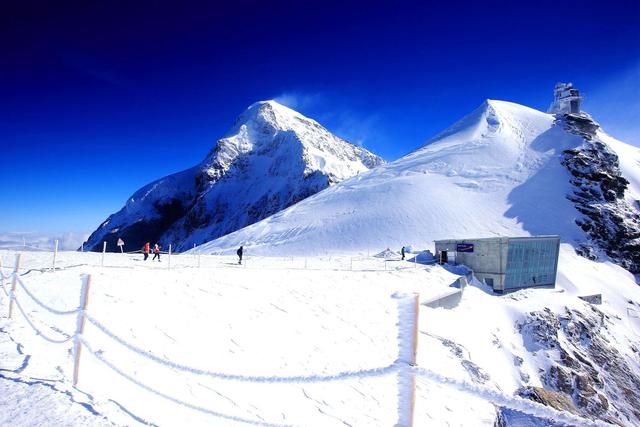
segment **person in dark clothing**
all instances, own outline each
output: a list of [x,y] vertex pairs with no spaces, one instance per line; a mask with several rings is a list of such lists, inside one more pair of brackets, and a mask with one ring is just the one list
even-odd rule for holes
[[237,254],[239,258],[238,264],[240,265],[242,264],[243,250],[243,246],[239,246],[241,247],[237,250]]
[[405,258],[405,247],[403,246],[401,250],[402,260],[406,259]]
[[142,250],[144,255],[144,261],[146,261],[148,259],[150,250],[150,243],[148,242],[146,243],[145,243]]
[[152,261],[156,259],[157,257],[159,263],[160,261],[160,253],[161,247],[156,243],[153,250],[154,256],[152,259]]

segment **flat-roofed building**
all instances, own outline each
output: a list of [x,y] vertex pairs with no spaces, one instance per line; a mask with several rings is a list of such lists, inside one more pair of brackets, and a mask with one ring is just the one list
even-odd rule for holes
[[472,269],[476,278],[483,281],[495,291],[500,293],[530,287],[555,287],[560,240],[560,236],[535,236],[533,237],[500,237],[469,239],[461,239],[439,240],[435,241],[436,258],[442,263],[463,264]]

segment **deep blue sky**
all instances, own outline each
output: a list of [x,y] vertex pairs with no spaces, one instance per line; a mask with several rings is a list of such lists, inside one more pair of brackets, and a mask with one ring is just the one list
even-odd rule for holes
[[571,80],[586,94],[585,108],[613,135],[640,146],[640,1],[468,2],[322,2],[234,1],[224,7],[213,1],[85,1],[3,2],[0,8],[0,154],[2,161],[0,231],[90,230],[123,205],[129,195],[151,180],[196,164],[232,124],[236,116],[254,101],[275,98],[322,123],[340,136],[360,143],[389,160],[397,159],[478,106],[486,98],[509,100],[545,110],[551,101],[554,83]]

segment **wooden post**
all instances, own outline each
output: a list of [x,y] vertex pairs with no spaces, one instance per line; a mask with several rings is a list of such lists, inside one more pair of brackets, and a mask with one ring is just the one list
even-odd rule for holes
[[[411,295],[397,295],[396,298],[399,299],[398,309],[400,318],[398,335],[399,347],[398,362],[404,364],[398,374],[399,397],[400,397],[398,409],[398,425],[412,427],[414,422],[414,416],[416,396],[416,379],[411,367],[417,366],[417,351],[419,331],[418,318],[419,320],[419,293]],[[402,324],[403,321],[412,323],[410,325]]]
[[172,246],[173,245],[169,244],[168,253],[168,269],[171,269],[171,260]]
[[56,259],[58,250],[58,240],[55,240],[54,252],[53,259],[52,268],[52,272],[56,271],[55,270]]
[[74,344],[74,361],[73,384],[74,388],[78,382],[81,351],[81,341],[77,338],[83,334],[86,320],[86,316],[85,315],[88,304],[89,291],[91,280],[91,275],[84,275],[82,279],[83,280],[80,298],[80,312],[78,313],[77,320],[76,334]]
[[101,266],[104,266],[104,261],[106,249],[107,243],[105,240],[103,243],[103,248],[101,262]]
[[15,265],[12,282],[12,285],[9,297],[10,298],[9,309],[9,318],[12,318],[14,302],[16,285],[17,285],[18,276],[20,265],[21,254],[17,254],[16,257]]
[[351,256],[350,261],[350,270],[353,271],[353,259]]

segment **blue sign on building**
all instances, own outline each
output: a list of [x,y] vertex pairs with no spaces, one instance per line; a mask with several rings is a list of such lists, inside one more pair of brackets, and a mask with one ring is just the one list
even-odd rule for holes
[[456,252],[471,253],[475,252],[474,251],[474,244],[471,244],[460,243],[456,244]]

